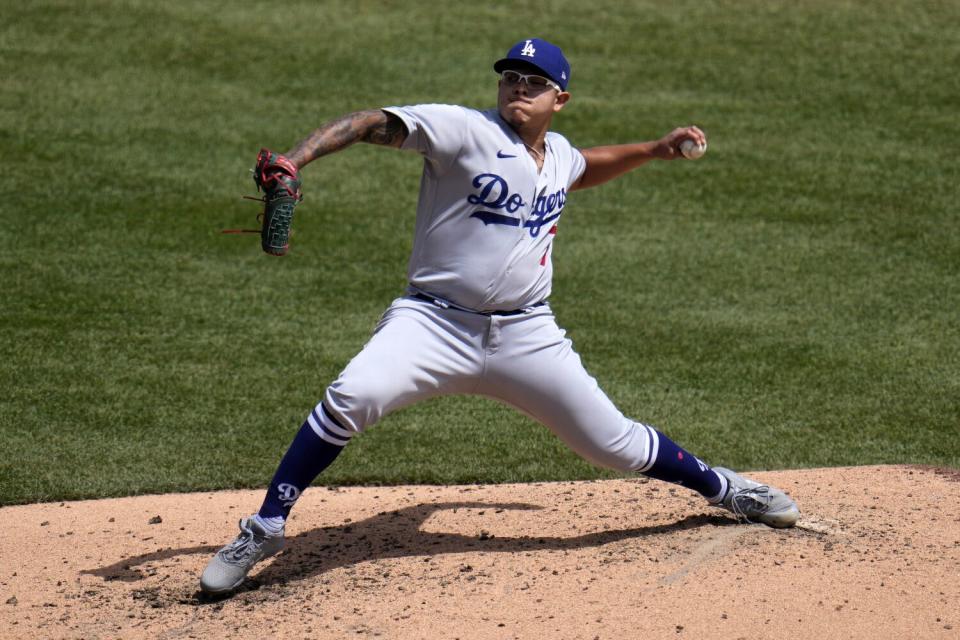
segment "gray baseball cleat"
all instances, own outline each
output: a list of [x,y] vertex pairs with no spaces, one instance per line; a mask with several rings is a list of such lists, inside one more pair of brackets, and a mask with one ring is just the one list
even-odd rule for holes
[[235,540],[218,551],[205,568],[200,580],[201,590],[211,595],[228,593],[239,586],[256,563],[279,552],[284,546],[283,530],[277,535],[271,536],[251,518],[242,518],[239,523],[240,533]]
[[785,528],[794,526],[799,518],[800,512],[795,502],[779,489],[758,483],[743,477],[728,469],[720,467],[713,467],[714,471],[728,480],[728,489],[719,506],[731,511],[738,519],[742,519],[749,523],[759,522],[775,528]]

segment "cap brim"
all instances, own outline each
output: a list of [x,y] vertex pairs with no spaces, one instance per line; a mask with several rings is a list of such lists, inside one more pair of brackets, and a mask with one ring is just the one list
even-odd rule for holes
[[540,71],[545,76],[552,79],[549,73],[544,69],[538,65],[530,61],[511,58],[503,58],[494,63],[493,67],[496,72],[499,73],[509,68],[513,64],[521,65],[534,68]]

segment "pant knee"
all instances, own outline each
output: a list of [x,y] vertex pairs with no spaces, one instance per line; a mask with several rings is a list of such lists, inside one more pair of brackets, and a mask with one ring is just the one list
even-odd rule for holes
[[402,405],[409,394],[406,389],[399,387],[397,379],[391,379],[384,371],[369,371],[360,377],[356,374],[340,378],[329,386],[324,395],[324,402],[330,411],[341,423],[344,428],[354,433],[359,433],[378,422],[388,413],[397,407]]
[[350,393],[332,384],[325,392],[322,404],[326,406],[329,412],[340,424],[343,428],[354,434],[361,433],[365,428],[374,424],[379,420],[380,416],[374,405],[363,396]]

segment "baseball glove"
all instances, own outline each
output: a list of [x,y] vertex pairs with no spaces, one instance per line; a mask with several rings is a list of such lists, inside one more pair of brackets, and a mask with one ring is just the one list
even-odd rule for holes
[[289,159],[282,155],[262,147],[258,155],[256,166],[253,171],[253,178],[259,190],[263,192],[264,209],[262,213],[261,244],[263,251],[272,255],[281,256],[287,253],[289,246],[289,238],[295,206],[302,199],[301,182],[297,168]]

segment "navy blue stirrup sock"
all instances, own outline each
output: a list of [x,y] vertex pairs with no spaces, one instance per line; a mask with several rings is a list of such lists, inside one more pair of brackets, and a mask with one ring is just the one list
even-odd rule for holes
[[281,517],[286,519],[295,502],[316,477],[333,462],[343,449],[345,445],[335,445],[319,437],[307,420],[302,426],[282,459],[272,480],[258,514],[263,518]]
[[656,459],[653,464],[643,475],[660,480],[687,487],[701,494],[710,501],[717,502],[722,498],[722,494],[726,489],[726,482],[707,465],[688,452],[683,449],[658,430],[653,429],[658,438]]

